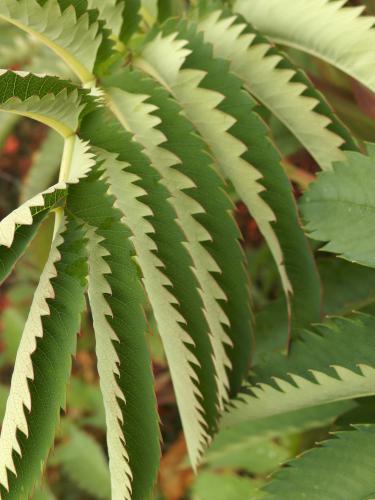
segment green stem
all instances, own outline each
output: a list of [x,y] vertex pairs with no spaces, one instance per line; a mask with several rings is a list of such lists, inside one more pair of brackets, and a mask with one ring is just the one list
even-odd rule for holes
[[[73,134],[65,138],[64,147],[60,168],[59,178],[59,182],[65,182],[69,179],[75,144],[76,136],[77,135]],[[55,237],[63,221],[64,215],[64,207],[59,207],[55,209],[55,218],[53,240]]]
[[54,228],[52,241],[53,241],[58,233],[64,218],[64,209],[61,207],[55,209],[55,215]]
[[74,150],[76,136],[77,135],[73,134],[65,138],[64,147],[61,164],[59,178],[59,182],[66,182],[69,178],[71,166]]

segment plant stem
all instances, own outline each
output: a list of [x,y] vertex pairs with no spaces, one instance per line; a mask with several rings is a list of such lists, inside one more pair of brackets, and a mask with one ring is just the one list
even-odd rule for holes
[[64,148],[62,158],[59,177],[59,182],[66,182],[69,178],[74,149],[76,137],[77,135],[73,134],[66,138],[64,144]]
[[[64,148],[61,163],[59,177],[59,182],[66,182],[69,178],[71,167],[74,150],[76,136],[77,135],[73,134],[66,138],[65,137]],[[55,209],[55,218],[53,238],[54,239],[59,230],[63,220],[64,216],[64,207],[59,207]]]

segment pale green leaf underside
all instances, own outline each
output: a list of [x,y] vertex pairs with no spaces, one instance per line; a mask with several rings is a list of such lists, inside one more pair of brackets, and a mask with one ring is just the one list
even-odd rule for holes
[[356,407],[356,403],[349,401],[341,401],[314,407],[310,407],[262,418],[255,420],[245,421],[240,424],[229,426],[224,425],[215,437],[205,456],[205,461],[210,462],[216,458],[225,458],[227,453],[234,453],[238,450],[241,451],[250,445],[266,438],[273,439],[283,436],[302,432],[311,429],[330,425],[340,415]]
[[123,21],[123,14],[125,2],[122,0],[119,2],[116,0],[106,0],[104,3],[103,0],[88,0],[88,7],[91,9],[98,9],[100,14],[100,18],[105,21],[106,25],[111,31],[114,34],[112,35],[119,36]]
[[35,0],[3,0],[0,5],[0,18],[13,24],[34,36],[51,49],[69,65],[83,83],[87,83],[93,80],[92,74],[97,54],[102,38],[98,33],[99,27],[98,23],[89,24],[89,14],[85,13],[77,19],[75,8],[71,5],[62,12],[57,0],[49,0],[42,6]]
[[120,362],[113,343],[119,341],[118,337],[108,322],[107,316],[112,316],[112,311],[105,298],[105,294],[111,294],[112,290],[105,276],[111,274],[111,270],[104,258],[110,254],[101,244],[104,238],[97,235],[92,227],[88,234],[89,243],[88,245],[89,265],[88,293],[92,312],[95,335],[98,370],[100,377],[100,382],[106,413],[107,438],[111,476],[111,480],[113,499],[131,499],[131,481],[132,477],[123,429],[123,417],[119,401],[125,401],[125,397],[118,384],[116,377],[119,373]]
[[[20,494],[27,498],[48,452],[48,447],[52,445],[54,433],[60,410],[65,405],[65,387],[70,369],[80,315],[84,300],[84,277],[86,273],[85,264],[78,273],[75,266],[82,259],[83,243],[81,230],[71,221],[68,222],[63,218],[56,232],[49,257],[34,295],[33,301],[17,353],[5,415],[0,436],[0,483],[2,499],[8,497],[3,490],[9,490],[9,495],[18,498]],[[36,432],[37,425],[45,424],[44,434]],[[52,367],[57,359],[60,365]],[[74,304],[65,305],[67,300]]]
[[360,365],[361,373],[357,374],[343,367],[335,367],[338,378],[334,378],[319,372],[311,371],[318,382],[317,384],[297,375],[291,375],[292,383],[276,378],[275,379],[278,389],[262,383],[251,388],[254,396],[243,396],[243,402],[236,403],[235,407],[223,419],[224,425],[232,425],[246,421],[250,421],[305,408],[337,401],[367,396],[375,394],[375,368],[364,365]]
[[158,15],[158,0],[141,0],[141,4],[140,13],[142,16],[145,22],[150,26],[151,26],[156,22]]
[[335,165],[332,172],[321,173],[305,194],[301,206],[306,225],[306,230],[313,239],[327,242],[322,250],[338,254],[346,259],[366,266],[375,267],[375,238],[372,230],[375,211],[375,177],[374,173],[375,161],[375,154],[370,150],[370,156],[357,153],[347,153],[346,161]]
[[288,498],[288,500],[298,500],[305,498],[312,500],[342,500],[343,498],[361,500],[374,498],[375,482],[373,471],[375,467],[375,457],[374,453],[375,441],[375,425],[358,425],[351,431],[334,433],[331,439],[325,441],[318,447],[308,451],[300,457],[292,461],[285,467],[276,473],[268,486],[264,487],[265,499],[273,499]]
[[93,239],[91,228],[89,277],[91,281],[89,297],[96,305],[94,327],[97,346],[98,367],[103,395],[106,417],[108,423],[107,440],[111,474],[112,498],[118,500],[142,500],[149,497],[156,477],[160,454],[158,423],[150,358],[145,337],[147,328],[143,307],[145,299],[139,276],[134,261],[134,248],[130,241],[131,233],[121,221],[121,212],[113,206],[114,198],[108,194],[108,184],[101,179],[102,171],[100,162],[80,184],[70,186],[66,209],[96,231]]
[[202,136],[209,147],[224,176],[231,181],[237,192],[257,222],[260,229],[268,243],[277,264],[287,297],[292,290],[285,268],[283,254],[278,240],[272,227],[272,223],[275,219],[275,215],[259,194],[265,189],[259,182],[261,175],[255,168],[242,158],[246,150],[246,146],[230,133],[229,129],[235,124],[235,118],[217,108],[224,99],[224,95],[217,92],[199,86],[206,75],[203,71],[192,69],[180,69],[190,52],[186,47],[187,41],[176,39],[179,34],[175,33],[164,37],[160,33],[146,46],[142,54],[142,58],[136,61],[139,67],[155,78],[169,90],[183,108],[187,116]]
[[[13,97],[0,104],[0,110],[31,118],[41,122],[54,129],[64,137],[68,137],[76,132],[78,125],[79,117],[82,107],[78,93],[76,90],[69,93],[64,89],[57,95],[51,94],[47,94],[40,98],[39,96],[33,95],[24,100],[17,97]],[[23,76],[27,74],[19,74]]]
[[[230,362],[225,352],[224,343],[231,344],[222,324],[228,324],[228,319],[217,300],[225,300],[226,296],[213,277],[211,273],[220,272],[220,268],[200,242],[210,241],[211,237],[207,230],[195,219],[193,215],[205,213],[203,207],[189,195],[188,190],[194,186],[193,182],[185,175],[174,167],[182,162],[171,152],[163,148],[163,144],[167,142],[167,137],[157,128],[161,119],[151,113],[157,108],[146,102],[149,96],[133,94],[117,88],[111,88],[109,92],[112,108],[116,110],[120,120],[135,134],[135,138],[142,144],[148,157],[161,176],[162,181],[172,196],[170,200],[176,211],[178,219],[186,237],[186,246],[192,258],[194,265],[194,272],[198,280],[207,321],[210,328],[210,338],[213,348],[220,403],[228,399],[228,381],[226,370],[230,366]],[[168,331],[168,320],[165,325]]]
[[[224,418],[224,425],[230,425],[258,420],[259,419],[336,401],[352,399],[375,394],[375,379],[374,330],[375,324],[373,316],[359,315],[353,319],[337,319],[328,324],[326,328],[317,328],[317,333],[305,332],[292,345],[290,357],[282,355],[271,356],[270,359],[257,367],[253,379],[253,384],[247,386],[248,394],[242,393],[238,401],[233,403],[233,407]],[[340,345],[339,351],[336,345]]]
[[29,72],[0,70],[0,111],[28,117],[41,122],[54,129],[66,139],[76,133],[84,105],[77,87],[70,83],[52,76],[39,76]]
[[345,140],[327,128],[331,120],[315,111],[318,101],[314,98],[303,95],[307,88],[303,83],[291,81],[296,72],[291,69],[279,68],[278,65],[282,59],[281,55],[268,54],[271,48],[270,44],[264,43],[254,44],[255,34],[243,33],[246,27],[245,23],[234,23],[236,16],[220,19],[221,12],[217,11],[200,23],[200,27],[204,32],[205,40],[213,44],[215,56],[230,60],[231,69],[237,76],[243,80],[248,91],[252,94],[274,114],[298,139],[312,155],[323,169],[329,169],[334,161],[342,160],[344,155],[340,148]]
[[21,205],[7,216],[0,221],[0,245],[10,248],[12,246],[17,228],[22,225],[29,225],[33,224],[33,218],[36,213],[54,206],[56,201],[63,197],[65,193],[60,193],[66,191],[66,183],[61,182],[49,188],[45,191],[35,196]]
[[95,234],[95,230],[91,230],[89,236],[89,295],[94,324],[99,375],[106,413],[107,437],[111,475],[112,492],[115,498],[131,499],[131,478],[132,478],[123,430],[123,418],[119,400],[125,401],[125,397],[120,388],[116,379],[116,373],[118,376],[120,361],[112,342],[118,342],[118,338],[108,322],[106,316],[111,316],[112,312],[105,298],[105,294],[111,294],[111,288],[105,277],[106,274],[111,274],[111,269],[104,259],[109,253],[100,243],[103,239]]
[[[168,360],[174,385],[180,412],[186,435],[192,462],[196,464],[208,439],[203,416],[203,409],[199,400],[201,396],[196,384],[197,378],[191,364],[198,364],[197,360],[186,344],[191,344],[192,340],[183,327],[185,320],[174,306],[177,302],[174,296],[166,287],[171,285],[170,281],[162,271],[163,265],[155,253],[157,248],[151,237],[154,230],[147,217],[151,215],[149,208],[137,198],[145,194],[142,188],[134,184],[138,177],[126,171],[127,164],[117,160],[114,156],[101,152],[102,156],[107,159],[103,165],[110,188],[110,193],[114,195],[116,200],[115,206],[124,214],[124,221],[134,234],[133,241],[139,264],[142,270],[145,288],[156,319]],[[122,112],[126,114],[126,108],[121,107]]]
[[24,70],[36,74],[45,74],[57,77],[74,82],[77,80],[73,71],[67,64],[52,51],[45,45],[41,43],[37,43],[32,56],[23,66]]
[[85,177],[93,166],[95,162],[93,155],[89,150],[89,146],[76,136],[72,136],[70,140],[72,143],[72,147],[70,159],[70,170],[68,180],[59,182],[45,191],[38,194],[20,206],[0,221],[0,244],[11,248],[18,226],[31,225],[33,222],[33,217],[36,213],[53,206],[57,198],[62,198],[62,192],[66,191],[68,184],[74,184],[79,182],[79,180]]
[[8,487],[7,470],[16,473],[12,456],[14,450],[21,455],[21,450],[17,441],[16,434],[18,429],[27,435],[28,431],[27,421],[25,415],[25,409],[30,411],[32,402],[27,381],[34,378],[34,372],[31,357],[36,348],[38,337],[43,337],[42,316],[46,316],[50,312],[47,299],[54,297],[54,291],[50,281],[56,274],[55,264],[61,257],[57,247],[63,242],[61,233],[66,229],[62,226],[53,243],[48,261],[41,276],[39,284],[34,296],[33,302],[20,344],[17,354],[9,396],[7,402],[5,417],[2,423],[0,438],[0,484]]
[[[200,364],[198,369],[201,391],[204,397],[203,405],[211,429],[216,427],[216,413],[212,405],[217,405],[217,387],[213,379],[216,371],[212,365],[213,359],[209,335],[211,328],[223,347],[228,341],[220,336],[220,330],[215,331],[212,326],[213,322],[221,323],[219,309],[215,318],[210,312],[210,325],[206,324],[206,306],[202,301],[203,293],[215,298],[216,290],[221,294],[224,288],[228,300],[219,303],[232,327],[224,326],[232,345],[224,346],[232,368],[227,372],[232,393],[237,392],[247,369],[251,347],[251,314],[248,300],[247,277],[239,241],[240,234],[233,218],[233,205],[225,190],[225,184],[216,171],[215,166],[204,142],[185,115],[180,106],[159,83],[138,71],[132,70],[108,81],[107,85],[114,86],[131,93],[148,95],[147,106],[151,115],[142,119],[155,127],[157,141],[164,140],[156,150],[164,149],[174,154],[164,157],[181,160],[176,165],[160,170],[162,181],[174,195],[170,199],[176,210],[181,227],[179,240],[184,246],[184,251],[173,250],[170,244],[158,235],[162,232],[174,239],[170,233],[176,216],[173,210],[169,210],[172,221],[161,231],[160,224],[155,226],[158,230],[155,236],[161,260],[165,263],[169,278],[174,284],[175,295],[180,304],[180,310],[187,322],[187,330],[195,343],[193,350]],[[156,225],[159,217],[165,220],[156,202],[151,205]],[[175,182],[180,179],[182,187],[189,182],[192,188],[181,190]],[[178,270],[178,261],[185,262],[183,266],[186,270]],[[217,284],[213,281],[212,292],[208,287],[213,276]],[[151,183],[145,191],[154,192]],[[174,169],[184,175],[174,175]],[[219,398],[222,393],[219,385]],[[214,270],[220,268],[220,274]]]
[[264,34],[268,36],[275,42],[302,50],[326,61],[359,81],[371,90],[375,91],[375,75],[373,69],[375,61],[374,47],[375,43],[374,16],[361,16],[365,7],[344,7],[347,0],[295,0],[291,2],[287,0],[237,0],[234,6],[234,10],[240,13],[251,23]]
[[[258,113],[259,107],[249,93],[243,90],[243,81],[230,71],[228,60],[214,57],[211,44],[203,42],[203,34],[197,34],[195,24],[187,27],[183,23],[179,23],[180,36],[190,41],[187,47],[192,51],[184,63],[183,68],[198,69],[207,74],[200,84],[204,89],[221,94],[225,97],[219,105],[217,109],[231,116],[235,123],[227,131],[241,144],[245,146],[245,150],[241,157],[243,164],[253,165],[261,176],[259,183],[262,187],[260,198],[277,218],[270,226],[279,245],[272,248],[272,239],[266,238],[276,261],[281,256],[282,260],[279,269],[286,294],[290,321],[290,331],[295,332],[296,328],[309,325],[311,321],[319,320],[320,300],[320,291],[317,274],[314,268],[313,260],[298,219],[296,207],[289,180],[283,170],[280,157],[269,136],[269,130]],[[175,23],[170,23],[170,30],[176,30]],[[245,186],[251,193],[251,185]],[[288,282],[284,279],[286,270]],[[246,174],[243,168],[243,176],[244,180]],[[293,295],[288,293],[292,287]],[[246,25],[246,31],[251,29]]]

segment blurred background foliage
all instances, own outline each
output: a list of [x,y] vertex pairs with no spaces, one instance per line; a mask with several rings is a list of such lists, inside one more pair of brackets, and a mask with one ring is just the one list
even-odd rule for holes
[[[208,451],[197,476],[190,470],[172,387],[160,340],[152,316],[149,320],[149,341],[154,363],[155,385],[163,431],[163,455],[158,484],[155,489],[155,498],[170,500],[186,499],[201,500],[246,500],[262,498],[258,488],[277,467],[327,437],[329,430],[348,427],[347,422],[371,421],[375,412],[375,398],[365,398],[361,401],[332,404],[221,430]],[[66,403],[54,449],[49,458],[43,482],[33,496],[35,500],[59,499],[68,500],[110,499],[110,485],[105,442],[105,418],[99,388],[91,320],[88,313],[83,322]],[[20,203],[53,183],[57,174],[62,148],[62,140],[39,123],[0,112],[0,218],[4,217]],[[256,352],[253,363],[257,363],[268,354],[284,348],[287,335],[287,320],[278,275],[271,256],[253,220],[242,203],[238,201],[236,214],[248,259],[256,327]],[[16,352],[29,306],[49,248],[52,226],[48,219],[30,249],[0,291],[0,426],[3,415]],[[353,80],[312,57],[288,50],[289,55],[298,62],[360,141],[375,141],[375,96]],[[350,315],[354,309],[375,312],[375,271],[338,259],[314,248],[322,282],[324,315]],[[0,68],[70,76],[66,67],[33,39],[11,26],[0,24]],[[312,158],[300,146],[281,123],[265,113],[263,117],[269,124],[273,138],[284,155],[284,166],[293,185],[296,201],[310,183],[318,169]],[[375,0],[350,1],[351,4],[365,4],[368,13],[375,14]],[[171,3],[177,14],[180,9],[180,0]]]

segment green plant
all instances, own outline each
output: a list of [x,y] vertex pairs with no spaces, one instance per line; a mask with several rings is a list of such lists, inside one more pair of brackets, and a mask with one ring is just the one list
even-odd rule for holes
[[[228,464],[230,460],[211,456],[202,457],[222,418],[223,426],[241,425],[240,436],[262,423],[268,436],[277,425],[277,415],[293,428],[303,429],[327,422],[351,408],[346,401],[375,394],[374,316],[362,313],[353,318],[336,318],[321,326],[310,327],[321,319],[321,292],[317,269],[301,224],[284,163],[261,116],[266,108],[300,142],[324,171],[303,198],[302,209],[310,237],[329,242],[325,249],[367,266],[374,267],[372,238],[365,236],[374,206],[372,186],[374,146],[369,145],[367,154],[302,71],[274,43],[298,49],[330,63],[374,92],[374,18],[362,16],[360,8],[345,7],[342,0],[254,0],[186,2],[38,0],[2,0],[0,18],[7,30],[3,60],[17,49],[20,60],[30,59],[23,72],[4,70],[0,76],[0,111],[40,121],[52,129],[35,165],[49,163],[46,175],[41,175],[40,166],[32,170],[23,195],[24,203],[0,222],[0,281],[4,282],[50,213],[56,214],[50,254],[39,282],[19,346],[0,438],[0,498],[29,498],[52,445],[69,376],[87,290],[93,322],[100,384],[105,408],[112,495],[113,499],[147,499],[151,494],[160,462],[160,437],[150,358],[148,351],[146,314],[153,314],[166,352],[192,468],[201,463]],[[290,355],[278,353],[256,363],[246,383],[252,351],[253,324],[245,260],[232,210],[238,198],[245,204],[270,248],[284,292],[283,308],[289,333],[282,341]],[[330,467],[339,467],[348,478],[347,461],[335,458],[352,452],[369,454],[374,427],[359,428],[282,470],[264,491],[266,496],[315,499],[304,478],[318,476],[320,456],[328,483]],[[332,492],[324,485],[315,498],[339,498],[342,491],[350,498],[368,498],[375,490],[375,484],[366,468],[362,487],[332,483]],[[57,450],[55,460],[67,464],[80,446],[96,447],[80,430],[67,423],[71,442]],[[48,188],[63,144],[58,181]],[[246,488],[246,481],[230,478],[229,491]],[[106,479],[102,455],[89,457]],[[14,125],[14,117],[4,122],[5,130]],[[201,481],[215,481],[208,471]],[[38,76],[41,67],[52,75]]]

